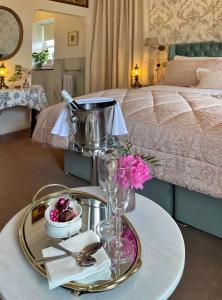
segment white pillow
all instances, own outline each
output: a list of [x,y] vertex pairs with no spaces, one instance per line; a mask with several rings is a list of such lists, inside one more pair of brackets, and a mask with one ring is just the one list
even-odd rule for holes
[[198,68],[196,71],[196,74],[199,81],[199,84],[195,87],[197,88],[201,88],[218,89],[222,89],[222,71],[215,71],[207,69],[202,68]]
[[193,57],[185,56],[175,55],[174,58],[174,60],[204,60],[217,59],[222,60],[222,57]]

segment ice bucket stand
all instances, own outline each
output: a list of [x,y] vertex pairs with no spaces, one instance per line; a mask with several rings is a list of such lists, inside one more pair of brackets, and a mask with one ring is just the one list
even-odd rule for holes
[[95,151],[92,150],[88,152],[81,152],[77,151],[70,146],[72,145],[69,145],[69,150],[66,150],[64,156],[64,169],[66,173],[74,175],[83,179],[90,182],[92,186],[98,185],[98,156],[100,156],[115,149],[118,145],[119,140],[117,136],[113,137],[112,136],[113,141],[112,145],[104,149],[98,149]]
[[105,151],[98,152],[94,155],[85,155],[84,153],[80,153],[76,151],[70,150],[72,149],[66,150],[65,149],[64,156],[64,171],[68,174],[70,174],[78,177],[91,183],[92,186],[98,185],[98,166],[97,168],[98,155],[101,155],[113,150],[115,148],[110,148]]

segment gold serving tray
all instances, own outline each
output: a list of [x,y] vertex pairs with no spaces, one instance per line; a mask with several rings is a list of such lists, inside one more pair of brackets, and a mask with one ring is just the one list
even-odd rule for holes
[[[44,216],[44,212],[48,202],[52,199],[63,195],[67,193],[82,206],[82,227],[80,231],[83,232],[90,229],[95,231],[96,225],[105,218],[105,214],[106,204],[104,200],[92,194],[75,190],[71,190],[63,186],[62,187],[67,189],[55,193],[51,193],[40,198],[41,199],[36,200],[38,194],[44,189],[49,187],[60,186],[56,184],[52,184],[44,187],[34,196],[33,201],[23,216],[19,230],[19,239],[21,247],[26,258],[33,268],[43,276],[46,277],[46,271],[44,265],[38,266],[34,265],[35,258],[39,258],[42,257],[41,249],[48,247],[50,244],[50,240],[55,240],[59,242],[61,239],[51,237],[47,235],[46,225],[46,221]],[[74,294],[78,295],[82,293],[89,292],[87,293],[96,292],[107,291],[116,287],[126,280],[140,268],[142,264],[141,257],[141,244],[136,231],[133,226],[125,216],[122,220],[125,232],[130,233],[130,236],[133,241],[135,248],[135,254],[131,261],[123,264],[116,265],[117,270],[113,271],[111,280],[98,281],[92,284],[80,284],[72,281],[62,286],[73,291]]]

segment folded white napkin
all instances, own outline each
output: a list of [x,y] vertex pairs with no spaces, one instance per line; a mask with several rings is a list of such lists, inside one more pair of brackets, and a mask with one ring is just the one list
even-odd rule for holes
[[51,134],[53,134],[65,137],[68,136],[69,136],[69,112],[68,108],[64,108],[66,109],[63,109],[58,118],[51,132]]
[[111,112],[110,117],[108,123],[108,128],[107,128],[109,136],[110,135],[114,135],[118,136],[120,135],[124,135],[128,134],[128,133],[121,109],[119,104],[118,101]]
[[[94,266],[88,267],[81,267],[77,265],[75,259],[70,256],[50,262],[45,264],[50,289],[54,288],[70,281],[74,281],[79,283],[88,284],[92,283],[99,280],[109,280],[111,277],[111,273],[110,269],[111,265],[111,261],[107,254],[103,248],[100,248],[93,256],[97,261]],[[98,237],[93,231],[89,230],[74,237],[60,243],[63,247],[73,252],[79,252],[82,248],[91,243],[99,241]],[[42,250],[43,255],[44,257],[64,254],[64,252],[51,247]]]
[[[112,111],[109,118],[107,131],[109,135],[124,135],[128,134],[128,132],[126,126],[120,106],[118,102],[117,102]],[[69,117],[68,108],[64,108],[64,109],[60,114],[51,132],[53,134],[61,136],[69,136]],[[88,98],[78,100],[78,104],[94,103],[109,102],[115,100],[112,98],[96,97],[98,98]]]

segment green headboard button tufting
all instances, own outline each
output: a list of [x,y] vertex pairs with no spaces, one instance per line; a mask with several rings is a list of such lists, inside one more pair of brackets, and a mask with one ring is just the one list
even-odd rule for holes
[[169,61],[173,59],[175,55],[185,56],[192,57],[222,57],[222,42],[218,42],[210,41],[208,42],[189,43],[177,44],[172,44],[169,48],[169,56],[168,54]]

